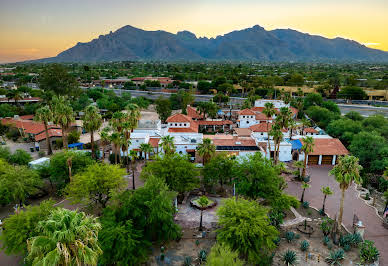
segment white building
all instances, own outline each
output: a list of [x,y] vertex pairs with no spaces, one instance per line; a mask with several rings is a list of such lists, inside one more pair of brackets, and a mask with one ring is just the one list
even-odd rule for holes
[[260,99],[255,101],[255,107],[265,107],[265,104],[268,103],[273,103],[275,109],[280,109],[282,107],[290,107],[290,104],[285,104],[284,101],[280,100],[272,100]]
[[255,112],[254,112],[250,109],[245,109],[238,112],[238,126],[241,128],[249,128],[249,127],[258,123],[255,116],[256,116]]

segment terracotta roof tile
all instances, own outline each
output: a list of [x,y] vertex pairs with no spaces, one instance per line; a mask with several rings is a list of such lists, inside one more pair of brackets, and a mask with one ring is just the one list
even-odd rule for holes
[[160,138],[150,138],[148,143],[153,147],[155,148],[158,147],[159,142]]
[[250,130],[252,129],[246,128],[235,128],[234,130],[239,137],[246,136],[250,136],[252,131]]
[[[322,139],[320,138],[315,138],[314,141],[314,149],[312,153],[309,153],[309,155],[346,155],[350,153],[348,151],[339,139],[333,138]],[[301,139],[301,140],[303,144],[303,139]]]
[[180,123],[185,122],[192,122],[193,120],[189,116],[182,114],[175,114],[167,118],[166,122],[172,122],[172,123],[176,122]]
[[[272,123],[259,123],[261,124],[257,124],[250,126],[252,127],[248,127],[254,132],[265,132],[270,131],[272,127]],[[283,132],[287,132],[287,130],[283,128],[282,131]],[[268,131],[267,128],[267,124],[268,126]]]
[[[48,130],[49,137],[62,137],[62,133],[61,129],[55,129],[53,128]],[[35,140],[38,141],[45,140],[46,138],[46,134],[43,130],[43,132],[35,136]]]
[[192,118],[199,119],[203,119],[204,117],[204,115],[200,115],[196,108],[192,107],[193,106],[188,105],[186,109],[187,111],[187,115]]
[[[34,134],[38,134],[44,131],[45,130],[44,125],[43,123],[29,120],[16,119],[10,118],[4,118],[1,120],[2,124],[15,126],[16,128],[23,129],[25,133]],[[60,127],[56,125],[49,125],[48,128],[56,128],[60,129]]]
[[304,128],[304,132],[309,133],[320,133],[318,131],[313,128]]
[[257,146],[255,141],[253,138],[249,137],[239,137],[227,135],[206,135],[208,136],[204,136],[204,138],[208,138],[212,140],[213,144],[216,146]]
[[232,125],[233,123],[232,121],[228,120],[215,121],[207,120],[198,120],[200,121],[195,121],[200,125]]
[[245,109],[240,111],[237,113],[240,115],[255,115],[255,113],[250,109]]

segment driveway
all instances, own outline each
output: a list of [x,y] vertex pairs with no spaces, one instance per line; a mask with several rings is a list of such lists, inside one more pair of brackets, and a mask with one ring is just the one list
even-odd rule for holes
[[[348,230],[352,231],[353,218],[354,214],[361,220],[366,227],[364,237],[375,242],[376,247],[379,249],[381,257],[380,258],[380,265],[385,265],[384,262],[388,263],[388,230],[382,226],[382,221],[376,214],[375,210],[371,207],[365,204],[364,201],[358,198],[358,192],[355,191],[355,184],[345,192],[343,223]],[[307,189],[304,196],[305,200],[310,202],[310,206],[314,207],[318,209],[322,208],[323,196],[322,192],[320,190],[322,186],[329,186],[333,192],[333,195],[327,197],[325,210],[333,219],[338,212],[341,196],[341,192],[338,185],[333,176],[328,176],[328,172],[331,170],[332,166],[310,166],[308,170],[311,177],[311,187]],[[302,191],[300,182],[292,181],[288,183],[287,193],[300,198]]]

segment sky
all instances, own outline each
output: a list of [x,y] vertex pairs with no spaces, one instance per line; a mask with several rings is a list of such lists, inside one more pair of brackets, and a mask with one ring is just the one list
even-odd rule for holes
[[302,32],[324,36],[329,38],[342,37],[355,40],[369,47],[388,51],[388,0],[157,0],[39,0],[0,0],[0,63],[11,62],[55,56],[62,51],[74,46],[78,42],[87,42],[99,36],[129,25],[146,30],[163,30],[174,33],[184,30],[190,31],[199,36],[215,37],[233,31],[259,25],[268,30],[280,28],[291,28]]

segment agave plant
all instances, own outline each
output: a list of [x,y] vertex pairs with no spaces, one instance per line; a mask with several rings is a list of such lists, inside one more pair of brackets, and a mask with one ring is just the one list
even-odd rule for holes
[[304,240],[301,242],[301,243],[300,247],[301,251],[307,251],[310,245],[308,241]]
[[295,233],[291,231],[290,231],[286,232],[286,233],[285,237],[288,242],[291,242],[295,237]]
[[201,263],[206,261],[207,259],[207,254],[206,250],[203,250],[203,249],[199,251],[198,256],[199,260]]
[[341,262],[344,258],[344,253],[345,253],[343,249],[339,249],[329,253],[331,254],[324,260],[330,265],[334,265],[341,266]]
[[191,266],[192,264],[192,258],[190,256],[186,256],[184,259],[184,266]]
[[295,252],[291,250],[287,250],[283,255],[282,260],[285,263],[283,264],[290,265],[296,265],[297,263],[297,257],[296,252]]

